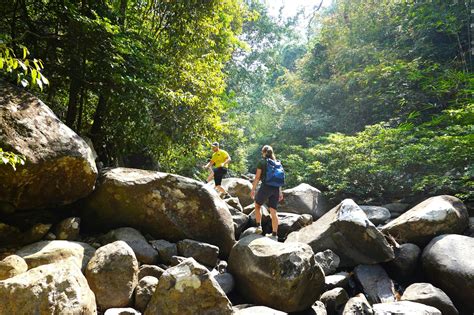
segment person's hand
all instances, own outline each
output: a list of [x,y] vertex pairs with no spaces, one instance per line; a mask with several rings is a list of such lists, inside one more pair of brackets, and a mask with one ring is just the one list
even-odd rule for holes
[[250,195],[253,201],[255,198],[255,191],[253,188],[250,193]]
[[280,192],[279,197],[279,202],[281,202],[284,198],[282,192]]

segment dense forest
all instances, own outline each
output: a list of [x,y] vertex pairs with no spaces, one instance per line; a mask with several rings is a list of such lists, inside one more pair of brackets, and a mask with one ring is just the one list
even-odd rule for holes
[[[105,0],[96,1],[28,0],[3,0],[0,4],[0,72],[4,79],[23,86],[40,96],[56,115],[78,134],[91,140],[103,166],[124,165],[176,173],[200,179],[207,176],[202,168],[210,154],[210,142],[219,141],[232,157],[231,172],[234,177],[254,170],[262,145],[271,144],[286,169],[289,187],[305,181],[318,188],[335,200],[347,197],[366,202],[412,201],[443,193],[454,195],[469,203],[474,199],[474,105],[473,96],[474,88],[470,1],[373,1],[335,0],[328,6],[316,6],[304,30],[300,29],[301,14],[291,18],[271,16],[264,1],[254,0],[165,1]],[[0,148],[3,164],[29,163],[6,148]]]

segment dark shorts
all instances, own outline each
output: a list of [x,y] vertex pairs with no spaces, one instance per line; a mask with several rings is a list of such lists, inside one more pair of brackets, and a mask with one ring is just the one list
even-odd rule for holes
[[278,204],[280,188],[278,187],[269,186],[264,184],[262,184],[259,189],[256,195],[255,202],[260,205],[263,205],[268,199],[267,205],[271,208],[272,208],[276,209]]
[[214,176],[214,181],[216,186],[220,186],[222,182],[223,177],[227,174],[227,168],[221,167],[217,168],[213,168]]

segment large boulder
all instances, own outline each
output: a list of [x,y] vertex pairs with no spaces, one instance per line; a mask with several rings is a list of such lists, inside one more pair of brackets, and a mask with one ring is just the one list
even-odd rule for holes
[[0,282],[0,315],[18,314],[97,314],[94,294],[90,289],[86,279],[79,268],[74,264],[70,262],[60,262],[37,267],[14,277]]
[[354,270],[355,277],[361,285],[363,291],[367,297],[368,301],[373,304],[378,303],[387,303],[396,301],[395,290],[393,281],[389,277],[383,268],[379,265],[358,265]]
[[369,220],[375,225],[383,224],[391,218],[391,214],[390,211],[386,208],[378,206],[361,205],[360,207],[366,214]]
[[286,312],[302,311],[310,307],[318,299],[324,288],[324,273],[320,266],[316,263],[313,252],[309,246],[299,243],[280,243],[259,235],[249,235],[238,242],[234,247],[229,258],[229,272],[234,276],[239,293],[250,301],[260,305],[265,305]]
[[423,271],[431,283],[445,292],[453,301],[457,305],[465,309],[469,312],[474,313],[474,238],[460,235],[443,235],[435,238],[425,247],[422,256]]
[[442,313],[437,309],[433,307],[419,303],[407,301],[402,301],[398,302],[384,303],[373,304],[373,310],[375,315],[394,315],[409,314],[418,315],[416,314],[425,315],[442,315]]
[[294,242],[301,242],[310,245],[315,253],[330,249],[340,257],[340,266],[344,267],[349,266],[354,266],[360,264],[373,264],[390,260],[394,258],[394,253],[392,248],[388,243],[384,236],[368,219],[366,215],[354,201],[350,199],[345,199],[339,205],[332,209],[322,217],[308,226],[304,227],[300,230],[289,234],[285,243]]
[[236,309],[235,315],[286,315],[289,313],[279,311],[268,307],[262,306],[252,306],[243,308],[239,309]]
[[102,229],[120,226],[131,226],[156,238],[162,238],[172,241],[176,241],[187,238],[209,243],[219,246],[222,255],[227,256],[235,241],[232,217],[224,201],[220,199],[216,192],[204,184],[195,180],[176,175],[136,169],[120,168],[108,169],[100,175],[98,188],[86,199],[84,204],[85,210],[83,214],[84,224],[94,229]]
[[410,301],[420,303],[434,307],[441,311],[443,315],[459,315],[458,311],[453,304],[449,297],[441,290],[428,283],[415,283],[406,288],[401,299],[402,300]]
[[343,310],[342,315],[372,315],[374,314],[371,306],[367,300],[364,294],[360,293],[359,294],[349,299],[345,305]]
[[467,210],[462,201],[455,197],[447,195],[432,197],[422,202],[395,219],[382,227],[382,231],[391,235],[396,238],[399,242],[406,243],[414,243],[424,245],[430,241],[433,237],[443,234],[461,234],[467,227],[469,223],[469,218]]
[[73,131],[59,120],[51,110],[39,99],[19,88],[0,82],[0,148],[18,153],[25,157],[26,163],[15,171],[10,167],[0,167],[0,202],[11,204],[14,208],[21,209],[43,208],[71,203],[90,194],[94,187],[97,175],[97,170],[91,148]]
[[178,254],[184,257],[192,257],[198,262],[207,266],[214,267],[217,263],[219,251],[218,247],[213,245],[188,239],[177,242]]
[[30,269],[42,265],[53,263],[58,263],[66,260],[70,261],[83,270],[84,270],[87,264],[95,252],[96,249],[86,243],[66,241],[64,240],[57,240],[53,241],[43,241],[31,244],[22,248],[15,253],[24,259]]
[[111,231],[102,237],[101,240],[104,243],[111,243],[115,241],[121,240],[128,244],[133,250],[138,261],[145,264],[153,264],[157,262],[158,258],[158,252],[150,245],[142,234],[138,230],[128,227],[116,229]]
[[206,268],[198,263],[192,258],[188,258],[177,266],[167,269],[163,274],[160,279],[153,295],[144,313],[146,315],[158,314],[165,315],[172,314],[189,315],[200,314],[207,315],[218,314],[222,315],[233,314],[232,305],[219,285]]
[[279,207],[279,211],[300,214],[308,214],[312,215],[315,220],[320,217],[328,210],[326,201],[321,192],[316,188],[304,183],[290,189],[283,190],[283,194],[284,198]]
[[250,181],[245,179],[239,178],[226,178],[222,180],[222,185],[231,196],[236,196],[239,200],[241,205],[244,207],[254,203],[254,200],[250,197],[250,193],[252,188],[252,185]]
[[241,234],[247,227],[250,221],[250,219],[248,215],[247,215],[241,211],[232,207],[228,207],[231,214],[232,215],[236,239],[239,239]]
[[332,250],[328,249],[324,251],[316,253],[315,256],[316,262],[320,265],[324,272],[326,276],[330,275],[335,273],[338,267],[339,267],[340,259]]
[[152,246],[158,253],[159,261],[162,263],[167,264],[171,264],[172,258],[173,256],[177,256],[178,252],[177,245],[174,243],[169,242],[165,240],[154,240],[150,242]]
[[[278,232],[279,239],[286,240],[287,235],[292,232],[300,230],[302,227],[310,225],[313,221],[312,215],[307,214],[299,215],[297,214],[281,212],[279,211],[277,214],[279,223]],[[271,231],[271,221],[267,225]]]
[[4,280],[15,276],[25,272],[28,270],[28,266],[24,259],[19,256],[15,255],[11,255],[6,257],[1,261],[0,262],[0,280]]
[[144,312],[155,291],[159,281],[156,277],[147,276],[139,280],[138,284],[135,290],[135,308],[141,312]]
[[323,293],[320,298],[320,301],[324,303],[326,310],[329,315],[334,315],[339,314],[343,311],[344,306],[349,299],[347,292],[342,288],[335,288],[330,290]]
[[138,282],[138,262],[132,249],[123,241],[117,241],[98,248],[89,262],[86,269],[85,274],[90,287],[96,296],[97,301],[97,305],[101,310],[105,310],[109,308],[124,307],[130,306],[132,299],[134,290]]
[[400,245],[399,247],[394,249],[395,255],[395,259],[384,264],[384,266],[391,277],[401,282],[409,281],[414,274],[418,265],[419,258],[421,251],[417,245],[409,243],[405,243]]

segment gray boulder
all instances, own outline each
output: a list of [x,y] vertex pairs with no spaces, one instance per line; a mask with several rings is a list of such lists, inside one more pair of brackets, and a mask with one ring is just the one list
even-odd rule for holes
[[105,315],[141,315],[141,312],[129,307],[130,308],[111,308],[106,310],[104,314]]
[[284,243],[297,242],[301,242],[310,245],[315,253],[328,249],[330,249],[340,257],[340,267],[354,266],[360,264],[373,264],[391,260],[395,257],[393,250],[386,240],[383,234],[368,220],[366,215],[354,201],[350,199],[344,199],[339,205],[332,209],[318,220],[296,232],[290,233]]
[[133,293],[138,281],[138,262],[132,249],[124,241],[117,241],[98,248],[89,262],[87,266],[85,274],[90,287],[96,297],[98,307],[102,310],[113,308],[130,306],[132,301]]
[[320,301],[324,303],[326,310],[329,315],[335,315],[340,313],[344,307],[344,306],[349,299],[347,292],[342,288],[335,288],[325,292],[321,296]]
[[19,256],[15,255],[11,255],[6,257],[1,261],[0,262],[0,281],[3,280],[14,277],[15,276],[25,272],[28,270],[28,266],[24,259]]
[[371,306],[367,300],[364,294],[361,293],[349,299],[345,305],[343,310],[342,315],[373,315],[374,313]]
[[432,197],[417,205],[381,228],[382,232],[389,234],[396,238],[399,242],[406,243],[412,243],[424,245],[430,241],[433,237],[443,234],[460,234],[465,230],[468,225],[469,219],[466,207],[458,198],[447,195]]
[[252,188],[252,185],[250,181],[240,178],[225,178],[222,182],[222,186],[226,189],[231,196],[236,196],[239,200],[241,205],[244,207],[254,203],[253,199],[249,196]]
[[405,203],[393,202],[395,203],[391,203],[382,205],[382,207],[388,209],[393,216],[394,213],[397,217],[398,216],[407,211],[410,207],[410,205],[406,203]]
[[156,278],[159,279],[165,270],[162,268],[158,266],[154,265],[148,265],[144,264],[140,266],[138,274],[138,281],[147,276],[151,276]]
[[251,306],[245,308],[239,309],[238,308],[234,314],[235,315],[286,315],[289,313],[284,312],[264,306]]
[[360,207],[366,214],[369,220],[375,225],[383,224],[384,223],[390,219],[391,217],[390,211],[386,208],[378,206],[374,206],[362,205]]
[[[277,214],[279,221],[278,233],[279,239],[286,240],[287,235],[292,232],[297,231],[306,226],[310,225],[313,221],[312,216],[308,214],[298,215],[300,214],[287,213],[278,211]],[[270,223],[269,229],[271,229],[271,221]]]
[[177,266],[167,269],[163,274],[159,281],[155,291],[144,313],[145,315],[162,314],[160,315],[177,314],[184,315],[207,314],[223,314],[221,315],[233,314],[232,305],[219,285],[213,278],[205,267],[196,262],[193,258],[188,258]]
[[89,261],[95,252],[95,248],[86,243],[76,242],[61,240],[56,240],[52,241],[43,241],[31,244],[22,248],[15,253],[24,259],[30,269],[42,265],[61,262],[66,260],[70,261],[83,270],[84,270]]
[[316,188],[304,183],[303,183],[293,188],[284,190],[283,193],[284,198],[279,207],[279,211],[300,214],[308,214],[312,215],[315,220],[320,217],[328,210],[326,201],[321,192]]
[[343,271],[344,272],[340,272],[333,275],[326,276],[325,279],[326,290],[330,290],[339,287],[347,289],[349,284],[349,281],[351,274]]
[[332,250],[328,249],[324,251],[316,253],[315,258],[316,262],[320,265],[326,275],[330,275],[336,272],[337,268],[339,267],[340,259]]
[[415,283],[406,288],[401,299],[402,300],[410,301],[420,303],[434,307],[441,311],[443,315],[459,315],[458,311],[448,296],[441,290],[428,283]]
[[236,197],[229,197],[231,198],[224,199],[224,200],[228,206],[233,208],[241,212],[243,211],[243,208],[241,204],[240,203],[239,199]]
[[318,299],[324,288],[324,273],[314,258],[314,254],[309,246],[299,243],[280,243],[259,235],[250,235],[240,240],[234,247],[229,258],[229,272],[234,276],[236,283],[236,288],[243,297],[257,304],[264,305],[287,312],[301,311],[307,309]]
[[97,189],[89,196],[84,201],[83,223],[91,228],[100,229],[126,225],[135,228],[156,238],[162,238],[171,241],[176,241],[187,238],[209,243],[219,247],[223,256],[227,256],[235,242],[234,231],[232,217],[225,203],[213,189],[198,181],[177,175],[127,168],[115,168],[104,171],[100,176]]
[[109,232],[100,239],[103,244],[111,243],[119,240],[123,241],[129,245],[133,250],[138,261],[145,264],[153,264],[157,262],[158,258],[158,252],[150,245],[142,234],[137,230],[133,228],[129,227],[124,227],[113,230]]
[[213,245],[188,239],[177,242],[178,254],[184,257],[192,257],[198,262],[207,266],[214,267],[217,263],[219,252],[219,248]]
[[152,246],[158,253],[159,258],[158,256],[160,262],[167,264],[170,264],[173,256],[177,256],[178,252],[177,245],[174,243],[169,242],[165,240],[154,240],[150,242]]
[[0,167],[0,202],[8,203],[17,209],[33,209],[58,206],[71,203],[90,194],[94,187],[97,176],[97,170],[91,148],[73,131],[59,120],[51,110],[39,99],[19,88],[10,85],[4,82],[0,82],[0,148],[22,154],[26,159],[25,165],[19,166],[17,172],[10,167]]
[[232,274],[225,272],[227,273],[221,273],[214,276],[215,279],[220,286],[224,292],[225,294],[229,294],[234,288],[235,286],[235,282],[233,277]]
[[407,301],[402,301],[398,302],[384,303],[374,304],[373,307],[374,315],[398,315],[402,314],[411,315],[409,314],[416,315],[442,315],[442,313],[437,309],[433,307],[418,303]]
[[144,312],[155,291],[159,281],[157,278],[151,276],[147,276],[141,279],[140,279],[135,290],[135,308],[141,312]]
[[395,279],[401,281],[405,281],[413,276],[417,267],[421,251],[417,245],[409,243],[401,245],[394,250],[395,254],[394,260],[387,262],[384,266],[390,275]]
[[0,314],[4,315],[11,314],[97,314],[95,299],[94,294],[89,287],[86,279],[77,265],[68,261],[61,261],[63,262],[44,265],[29,270],[12,278],[0,282]]
[[243,231],[247,228],[248,225],[250,220],[249,216],[242,212],[234,208],[230,207],[229,206],[229,210],[232,216],[234,226],[235,234],[235,238],[238,239]]
[[393,281],[390,279],[384,269],[379,265],[358,265],[354,270],[355,277],[360,284],[368,300],[371,304],[380,303],[387,303],[396,301],[394,285]]
[[444,291],[460,308],[466,309],[467,312],[474,312],[474,238],[460,235],[443,235],[435,238],[423,249],[422,260],[423,270],[430,283]]

